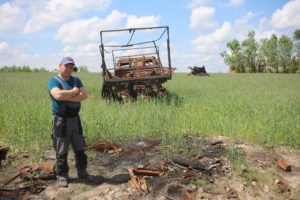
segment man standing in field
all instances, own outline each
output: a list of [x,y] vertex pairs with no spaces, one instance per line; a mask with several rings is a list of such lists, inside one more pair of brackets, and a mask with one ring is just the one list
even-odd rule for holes
[[85,143],[83,135],[82,127],[79,115],[80,107],[80,102],[86,99],[88,95],[80,79],[76,77],[71,76],[75,66],[74,60],[70,57],[64,57],[59,65],[59,74],[48,80],[48,92],[49,92],[52,104],[53,120],[52,135],[53,145],[56,152],[56,165],[57,181],[59,186],[66,187],[68,186],[68,173],[69,169],[67,161],[69,146],[71,143],[75,156],[77,173],[78,177],[83,179],[86,181],[92,181],[92,177],[87,172],[87,157],[84,151]]

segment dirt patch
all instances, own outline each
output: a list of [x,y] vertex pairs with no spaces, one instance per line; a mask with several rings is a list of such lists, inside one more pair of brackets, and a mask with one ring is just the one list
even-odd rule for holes
[[[77,178],[74,163],[74,158],[71,152],[69,157],[70,171],[70,183],[68,188],[60,188],[56,185],[55,180],[45,180],[44,190],[38,193],[27,192],[25,197],[32,199],[140,199],[146,200],[151,199],[300,199],[300,151],[283,148],[275,148],[269,145],[248,144],[240,141],[233,141],[224,137],[203,138],[190,135],[181,138],[172,155],[164,153],[165,148],[158,139],[136,139],[126,145],[122,146],[123,151],[121,155],[110,151],[95,151],[91,149],[87,151],[89,159],[88,171],[92,174],[95,181],[91,183],[86,183]],[[16,179],[4,187],[3,184],[17,172],[18,168],[14,167],[14,161],[8,156],[7,160],[3,161],[0,177],[1,189],[18,189],[21,180]],[[128,170],[129,166],[135,169],[149,169],[158,171],[160,175],[146,175],[130,174]],[[291,165],[291,171],[287,172],[276,166],[275,159],[281,159]],[[54,152],[51,150],[47,150],[40,160],[54,160]],[[28,162],[27,158],[23,156],[20,162]],[[133,176],[136,177],[137,182],[133,182]],[[145,181],[142,185],[141,179]],[[2,197],[7,194],[2,193]],[[141,185],[140,189],[137,184]]]

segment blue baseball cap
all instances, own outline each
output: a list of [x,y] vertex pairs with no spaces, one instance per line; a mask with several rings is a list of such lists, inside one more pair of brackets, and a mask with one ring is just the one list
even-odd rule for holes
[[75,66],[75,63],[73,59],[74,58],[68,57],[64,57],[60,63],[61,64],[65,64],[63,65],[68,64],[74,64]]

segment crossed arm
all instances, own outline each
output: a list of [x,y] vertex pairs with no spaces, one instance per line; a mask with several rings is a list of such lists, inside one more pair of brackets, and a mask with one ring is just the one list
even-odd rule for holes
[[50,92],[50,93],[56,100],[61,101],[79,102],[85,100],[88,96],[87,91],[83,88],[73,87],[73,89],[69,90],[61,90],[60,88],[54,87]]

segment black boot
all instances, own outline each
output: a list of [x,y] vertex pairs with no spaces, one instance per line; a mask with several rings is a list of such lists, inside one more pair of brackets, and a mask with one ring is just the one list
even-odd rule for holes
[[69,154],[56,154],[56,164],[55,168],[57,176],[57,182],[59,186],[64,187],[68,187],[68,174],[69,168],[67,162],[67,155]]
[[87,167],[87,157],[84,151],[76,151],[75,153],[75,157],[77,172],[78,177],[82,179],[87,182],[93,182],[93,177],[89,175],[86,169]]

